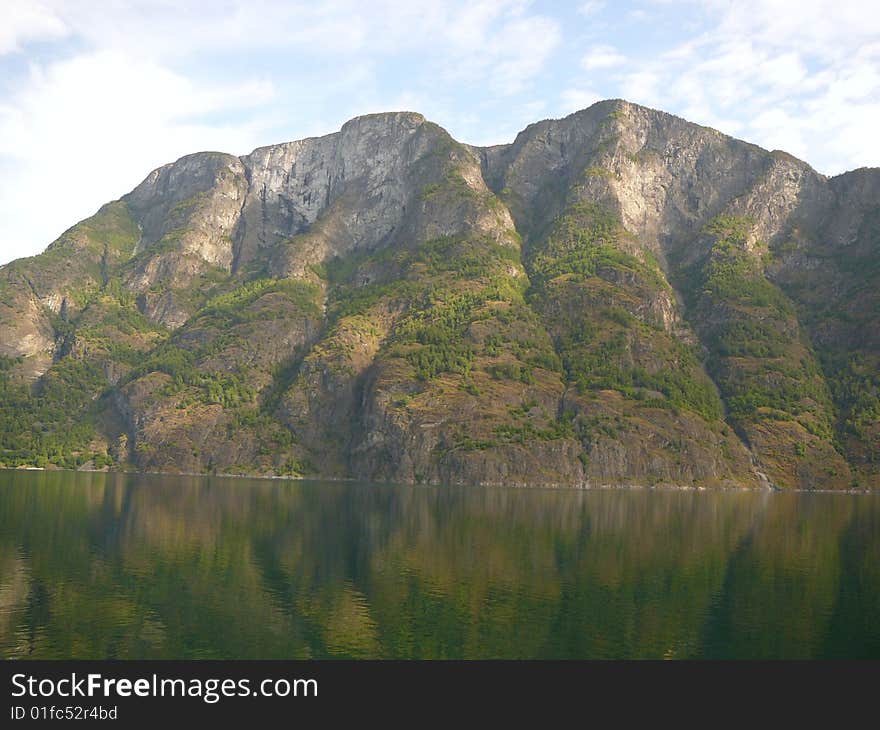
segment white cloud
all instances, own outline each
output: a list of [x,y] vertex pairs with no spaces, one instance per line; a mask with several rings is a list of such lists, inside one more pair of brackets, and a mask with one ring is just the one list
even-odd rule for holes
[[424,38],[422,45],[425,51],[435,54],[438,59],[443,79],[455,83],[477,83],[502,96],[508,96],[523,90],[544,67],[551,55],[561,43],[561,32],[558,21],[544,16],[526,13],[523,3],[498,0],[484,0],[480,2],[465,3],[461,9],[446,7],[450,14],[433,28],[430,38]]
[[658,11],[692,13],[694,5],[705,13],[706,22],[699,36],[680,39],[656,58],[629,58],[628,71],[617,83],[624,98],[674,112],[770,148],[781,148],[804,159],[825,173],[838,173],[859,165],[880,165],[880,141],[869,120],[876,119],[880,96],[880,9],[857,0],[746,0],[654,0]]
[[563,91],[561,98],[561,105],[560,112],[566,114],[581,110],[590,106],[600,100],[600,96],[591,90],[587,89],[579,89],[574,88]]
[[766,146],[787,149],[827,173],[880,162],[880,138],[875,129],[880,109],[880,11],[862,0],[655,0],[637,6],[663,34],[630,15],[635,8],[588,0],[573,6],[584,19],[569,30],[554,16],[558,4],[516,0],[263,0],[120,0],[110,3],[57,0],[1,0],[0,64],[6,64],[0,89],[0,262],[40,249],[61,230],[136,184],[150,169],[187,152],[210,147],[239,153],[285,137],[328,132],[356,113],[406,106],[445,124],[460,138],[474,142],[502,141],[541,114],[574,112],[602,98],[619,97],[672,112]]
[[604,69],[622,65],[627,62],[626,56],[618,52],[617,49],[609,45],[598,45],[591,49],[588,53],[584,55],[581,61],[581,67],[587,70]]
[[[454,91],[480,92],[486,105],[524,91],[543,70],[562,39],[558,21],[537,13],[528,0],[379,0],[366,4],[359,0],[225,0],[74,2],[67,0],[3,0],[3,23],[0,27],[0,57],[56,39],[67,39],[47,61],[28,56],[31,72],[4,78],[0,99],[0,262],[39,251],[65,228],[132,188],[153,168],[186,153],[209,147],[240,154],[292,134],[297,137],[332,131],[351,115],[405,105],[474,131],[477,138],[489,136],[454,103]],[[256,54],[279,56],[265,80],[243,70]],[[383,85],[377,67],[401,59],[394,88]]]
[[578,8],[579,13],[585,16],[592,16],[602,11],[606,4],[604,0],[588,0],[586,2],[582,2]]
[[749,128],[761,138],[764,145],[772,149],[784,149],[791,154],[803,158],[807,157],[809,151],[804,139],[802,126],[797,119],[781,108],[773,108],[760,113],[750,121]]
[[0,23],[0,55],[18,51],[23,43],[36,40],[54,39],[66,36],[69,30],[62,20],[48,7],[33,0],[4,0],[2,11],[3,17]]
[[718,33],[729,36],[748,37],[761,44],[773,47],[803,48],[826,59],[845,57],[853,50],[846,42],[876,39],[880,33],[880,12],[875,5],[861,0],[742,0],[732,3],[722,0],[701,0],[704,6],[720,15]]
[[260,129],[253,124],[208,124],[203,115],[261,105],[273,97],[273,85],[262,80],[219,86],[200,86],[165,68],[111,51],[87,55],[41,67],[33,67],[29,78],[0,108],[0,159],[5,173],[0,176],[0,219],[3,223],[0,257],[2,261],[35,252],[67,227],[133,187],[153,168],[187,153],[204,149],[216,149],[244,154],[260,141]]
[[653,70],[652,64],[635,71],[626,74],[622,81],[623,98],[636,103],[663,109],[667,90],[662,88],[661,84],[663,80],[659,71]]
[[491,84],[503,93],[511,94],[521,90],[544,66],[548,58],[558,45],[560,40],[558,26],[554,21],[542,18],[533,18],[514,21],[508,24],[491,41],[486,50],[495,56],[495,66],[492,72]]
[[466,65],[473,63],[473,55],[488,54],[486,66],[496,62],[505,63],[514,57],[522,68],[533,54],[541,55],[549,40],[558,41],[559,29],[557,21],[533,11],[526,0],[371,0],[370,4],[357,0],[233,0],[218,4],[215,0],[182,0],[158,3],[154,0],[130,0],[118,3],[71,3],[67,0],[42,0],[76,35],[97,48],[124,50],[127,54],[168,60],[211,52],[229,53],[249,49],[289,49],[322,57],[384,56],[411,51],[443,56],[452,62],[461,57]]

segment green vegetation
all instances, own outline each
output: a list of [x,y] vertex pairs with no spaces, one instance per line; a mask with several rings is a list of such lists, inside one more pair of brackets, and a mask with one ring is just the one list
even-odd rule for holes
[[524,423],[504,424],[497,426],[495,431],[501,443],[516,443],[525,444],[534,440],[550,441],[555,440],[573,438],[576,434],[573,416],[570,412],[566,412],[563,416],[550,422],[546,428],[540,428],[528,421]]
[[140,237],[140,230],[131,216],[127,205],[120,200],[105,205],[93,216],[77,224],[67,231],[48,249],[46,253],[59,249],[68,249],[72,246],[77,248],[83,245],[95,256],[100,258],[106,254],[113,262],[118,263],[128,258],[133,251]]
[[824,369],[828,374],[833,396],[840,412],[840,429],[844,438],[855,438],[858,443],[853,455],[862,462],[875,465],[880,464],[880,357],[859,353],[824,353],[823,361]]
[[534,250],[527,263],[533,286],[528,297],[546,317],[556,338],[556,347],[567,377],[582,392],[607,389],[616,390],[647,405],[689,409],[713,420],[722,417],[722,407],[714,386],[704,374],[695,351],[654,324],[640,320],[625,306],[608,302],[628,303],[634,309],[660,295],[667,296],[669,287],[652,256],[643,261],[619,249],[628,237],[614,214],[594,204],[578,203],[559,218],[544,240]]
[[[479,240],[442,237],[426,242],[414,250],[394,250],[388,249],[351,255],[342,259],[335,257],[325,264],[326,279],[335,286],[330,296],[331,301],[330,310],[335,319],[366,311],[380,301],[410,300],[437,286],[442,286],[444,281],[491,278],[497,286],[507,282],[507,277],[502,275],[502,263],[519,264],[519,253],[516,249],[498,244],[488,239]],[[352,281],[360,271],[374,266],[386,272],[382,280],[360,286]]]
[[[219,325],[229,325],[267,318],[267,313],[247,309],[258,300],[269,294],[280,293],[302,311],[313,316],[320,316],[320,289],[316,284],[301,280],[265,278],[252,280],[230,291],[217,295],[210,299],[202,309],[197,312],[196,318],[209,318]],[[283,310],[278,316],[284,316]]]
[[[300,309],[319,317],[318,288],[309,283],[269,279],[250,282],[212,299],[199,313],[200,322],[218,328],[220,335],[198,350],[189,350],[168,339],[166,330],[145,319],[134,306],[133,295],[121,287],[117,278],[111,278],[72,322],[56,317],[55,326],[59,339],[74,344],[82,359],[68,355],[53,365],[32,391],[12,380],[13,361],[4,358],[0,364],[0,463],[12,466],[26,465],[74,468],[91,460],[96,469],[108,464],[106,454],[92,454],[88,447],[95,434],[96,417],[101,407],[100,394],[109,387],[101,367],[105,361],[124,365],[129,369],[119,387],[150,373],[162,372],[171,379],[155,393],[161,398],[174,398],[180,411],[194,404],[219,405],[234,412],[233,422],[242,428],[256,427],[251,421],[258,412],[255,389],[246,370],[228,372],[205,370],[199,361],[237,341],[229,326],[281,314],[247,309],[267,294],[281,295]],[[263,415],[259,431],[266,435],[267,449],[273,445],[283,448],[289,445],[289,431]]]
[[[612,389],[653,406],[686,408],[713,420],[722,417],[721,403],[710,381],[701,375],[699,362],[691,347],[658,335],[642,325],[634,325],[630,332],[619,328],[608,339],[584,344],[589,346],[568,348],[564,359],[565,367],[570,379],[576,383],[580,391]],[[633,344],[633,331],[642,331],[642,342],[654,343],[657,357],[664,358],[664,366],[649,370],[644,366],[630,364],[633,360],[630,349]],[[652,397],[651,392],[662,394],[663,399]]]
[[703,295],[716,300],[732,301],[740,305],[771,308],[783,315],[792,315],[794,310],[791,303],[779,289],[764,277],[761,255],[766,252],[766,246],[760,246],[753,250],[748,250],[748,238],[755,222],[748,217],[721,216],[712,220],[704,229],[704,233],[715,238],[708,262],[703,271]]
[[447,172],[443,181],[430,184],[425,187],[422,192],[422,199],[428,200],[436,196],[441,195],[454,198],[479,199],[479,193],[469,186],[459,170],[451,167]]
[[520,381],[527,384],[533,384],[535,381],[532,367],[528,366],[524,366],[515,362],[502,362],[487,366],[487,372],[494,378],[500,380],[507,380]]
[[159,372],[169,376],[172,380],[160,390],[159,394],[166,397],[184,393],[187,385],[196,390],[189,400],[181,400],[178,407],[185,408],[189,403],[217,404],[230,408],[253,402],[256,394],[248,381],[247,372],[228,373],[208,371],[198,367],[198,355],[182,348],[172,342],[165,342],[149,354],[143,363],[131,371],[125,378],[124,383],[130,382],[150,373]]
[[32,388],[21,384],[13,375],[14,362],[4,357],[0,366],[0,465],[75,468],[88,463],[99,469],[113,462],[105,452],[91,453],[99,413],[104,406],[101,396],[109,387],[103,367],[110,362],[131,366],[140,360],[143,351],[165,336],[163,329],[147,321],[135,308],[134,296],[122,287],[117,268],[130,257],[141,235],[124,202],[117,201],[104,206],[97,214],[69,229],[40,256],[12,263],[8,271],[21,269],[36,290],[61,291],[69,303],[57,314],[49,314],[55,333],[59,358]]
[[10,358],[0,357],[0,464],[13,467],[27,465],[42,467],[51,466],[74,468],[87,462],[93,457],[89,445],[95,433],[94,420],[96,405],[95,401],[106,387],[107,383],[99,367],[91,362],[69,359],[57,363],[32,391],[25,386],[15,384],[11,378],[11,371],[16,362]]
[[761,258],[764,247],[759,244],[748,245],[754,221],[746,217],[722,216],[711,221],[704,229],[705,234],[714,238],[710,253],[700,269],[694,282],[698,298],[696,302],[711,355],[709,365],[718,382],[731,418],[737,421],[766,418],[797,420],[806,430],[829,439],[832,433],[832,408],[827,385],[809,348],[801,339],[793,305],[783,292],[765,277]]
[[585,170],[584,175],[587,178],[591,177],[614,178],[618,176],[615,173],[608,169],[597,165],[591,165]]
[[[389,308],[405,307],[406,313],[400,319],[387,343],[387,356],[405,358],[414,369],[417,380],[428,381],[445,372],[468,377],[481,350],[479,341],[469,333],[474,323],[498,320],[509,327],[522,323],[523,329],[538,322],[523,298],[524,276],[521,282],[510,276],[509,269],[519,263],[518,250],[484,239],[464,239],[445,237],[429,241],[415,249],[391,253],[384,251],[353,258],[345,262],[333,260],[326,267],[328,279],[336,284],[330,295],[330,312],[337,321],[361,315],[383,302]],[[516,350],[515,355],[529,358],[535,366],[545,367],[559,365],[549,343],[542,348],[535,343],[521,344],[521,336],[487,339],[490,344],[486,354],[498,355],[500,350]],[[359,287],[351,283],[360,269],[380,263],[400,276]]]
[[139,364],[147,351],[167,337],[167,331],[142,315],[134,305],[133,297],[127,292],[117,294],[112,287],[105,287],[104,292],[96,296],[84,309],[74,322],[57,321],[54,328],[60,337],[66,337],[78,350],[92,359],[110,361],[131,366]]
[[877,345],[876,324],[880,309],[880,205],[865,210],[854,237],[844,245],[817,240],[813,231],[798,231],[820,264],[785,279],[786,290],[798,304],[801,321],[813,336],[825,378],[830,388],[836,415],[835,431],[836,445],[860,473],[853,482],[855,486],[875,480],[880,471],[880,362],[880,349]]
[[626,235],[615,215],[597,205],[589,203],[579,203],[557,221],[547,240],[528,258],[529,272],[533,285],[539,290],[549,281],[561,275],[574,274],[584,277],[594,276],[599,266],[603,264],[628,268],[639,268],[639,261],[620,251],[616,246],[619,237]]
[[473,352],[469,347],[449,344],[430,344],[415,351],[406,354],[406,358],[415,369],[417,378],[421,380],[429,380],[444,372],[465,375],[470,372],[473,362]]

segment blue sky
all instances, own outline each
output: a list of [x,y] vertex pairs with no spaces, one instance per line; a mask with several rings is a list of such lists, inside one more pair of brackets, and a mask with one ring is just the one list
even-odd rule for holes
[[0,263],[40,251],[65,228],[133,188],[152,168],[191,152],[211,148],[244,155],[256,146],[335,131],[348,118],[373,111],[407,109],[421,112],[464,142],[483,144],[511,141],[519,129],[538,119],[563,116],[603,98],[621,98],[672,112],[771,149],[785,149],[828,175],[880,162],[880,4],[869,0],[673,0],[548,2],[537,0],[336,0],[305,2],[269,0],[0,0]]

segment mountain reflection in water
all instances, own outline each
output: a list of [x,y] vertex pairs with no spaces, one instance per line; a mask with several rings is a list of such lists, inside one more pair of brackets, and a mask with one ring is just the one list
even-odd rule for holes
[[880,657],[880,497],[856,495],[670,491],[572,491],[394,486],[352,483],[259,481],[247,479],[0,471],[0,658],[723,658]]

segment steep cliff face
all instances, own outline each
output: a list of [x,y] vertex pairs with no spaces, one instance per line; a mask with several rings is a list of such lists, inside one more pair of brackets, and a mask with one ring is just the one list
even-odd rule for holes
[[880,172],[862,169],[829,180],[783,152],[769,152],[669,115],[620,101],[607,101],[566,118],[532,124],[510,144],[485,149],[463,145],[416,113],[389,113],[357,118],[332,135],[258,149],[243,158],[213,152],[191,155],[155,171],[131,193],[69,230],[42,255],[0,268],[0,379],[3,427],[0,462],[12,465],[133,465],[141,469],[323,475],[397,481],[573,485],[649,484],[829,488],[877,485],[880,454]]

